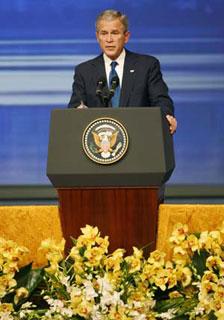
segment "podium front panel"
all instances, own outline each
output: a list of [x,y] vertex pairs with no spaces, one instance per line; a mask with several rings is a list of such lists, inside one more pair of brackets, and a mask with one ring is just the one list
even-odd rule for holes
[[[151,108],[120,108],[116,109],[110,108],[68,109],[57,109],[52,111],[48,155],[47,174],[53,185],[57,188],[108,186],[159,186],[168,180],[175,166],[172,137],[169,132],[169,126],[167,121],[160,108],[155,107]],[[85,130],[90,123],[96,119],[106,117],[114,119],[120,122],[126,129],[128,133],[129,141],[128,149],[124,157],[115,163],[104,165],[95,162],[88,158],[83,149],[82,142],[82,137]]]

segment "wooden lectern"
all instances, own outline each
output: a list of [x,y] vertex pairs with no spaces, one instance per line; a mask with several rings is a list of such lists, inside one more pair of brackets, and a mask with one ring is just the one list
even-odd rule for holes
[[[47,170],[47,174],[54,187],[57,189],[59,197],[59,210],[63,233],[67,244],[67,250],[71,245],[70,236],[77,238],[80,234],[80,228],[87,224],[98,227],[102,236],[108,235],[110,243],[109,250],[111,252],[118,248],[125,248],[127,253],[131,255],[133,246],[141,248],[146,246],[145,254],[155,249],[156,241],[158,208],[160,201],[160,188],[169,178],[175,166],[172,137],[169,132],[169,126],[159,107],[149,108],[120,108],[116,109],[110,108],[72,109],[58,109],[52,111],[51,120]],[[87,157],[82,146],[82,137],[86,128],[90,123],[99,118],[111,118],[120,122],[127,129],[129,140],[129,145],[126,153],[123,158],[112,164],[107,165],[96,163]]]

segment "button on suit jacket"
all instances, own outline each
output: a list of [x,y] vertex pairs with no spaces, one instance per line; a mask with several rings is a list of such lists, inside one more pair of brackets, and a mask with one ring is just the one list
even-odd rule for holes
[[[153,56],[138,54],[126,50],[120,100],[119,106],[124,107],[161,107],[165,114],[173,115],[174,109],[172,100],[169,96],[168,92],[168,88],[162,77],[159,61]],[[75,70],[72,95],[68,107],[76,107],[80,105],[81,101],[88,107],[104,107],[100,99],[96,94],[97,82],[99,79],[106,78],[105,64],[104,63],[103,54],[93,59],[78,65]]]

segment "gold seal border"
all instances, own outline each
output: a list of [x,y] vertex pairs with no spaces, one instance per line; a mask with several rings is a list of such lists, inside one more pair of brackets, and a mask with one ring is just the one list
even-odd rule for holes
[[[89,159],[96,163],[106,165],[112,164],[118,162],[126,153],[128,148],[129,142],[129,137],[127,131],[127,130],[124,125],[117,120],[113,118],[107,117],[100,117],[102,118],[98,118],[89,123],[88,125],[84,130],[82,137],[82,147],[85,153]],[[119,128],[120,125],[120,129],[122,132],[123,130],[122,135],[125,136],[126,144],[123,151],[120,155],[120,156],[115,159],[105,162],[95,159],[96,158],[91,156],[91,155],[86,148],[85,143],[85,138],[87,131],[96,123],[101,121],[110,121],[116,123]]]

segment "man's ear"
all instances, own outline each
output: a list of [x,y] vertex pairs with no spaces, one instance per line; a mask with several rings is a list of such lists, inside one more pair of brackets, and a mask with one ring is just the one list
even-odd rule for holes
[[131,37],[130,31],[126,31],[125,34],[125,44],[129,41],[130,35]]
[[96,31],[95,35],[96,33],[96,38],[99,43],[99,35],[97,31]]

